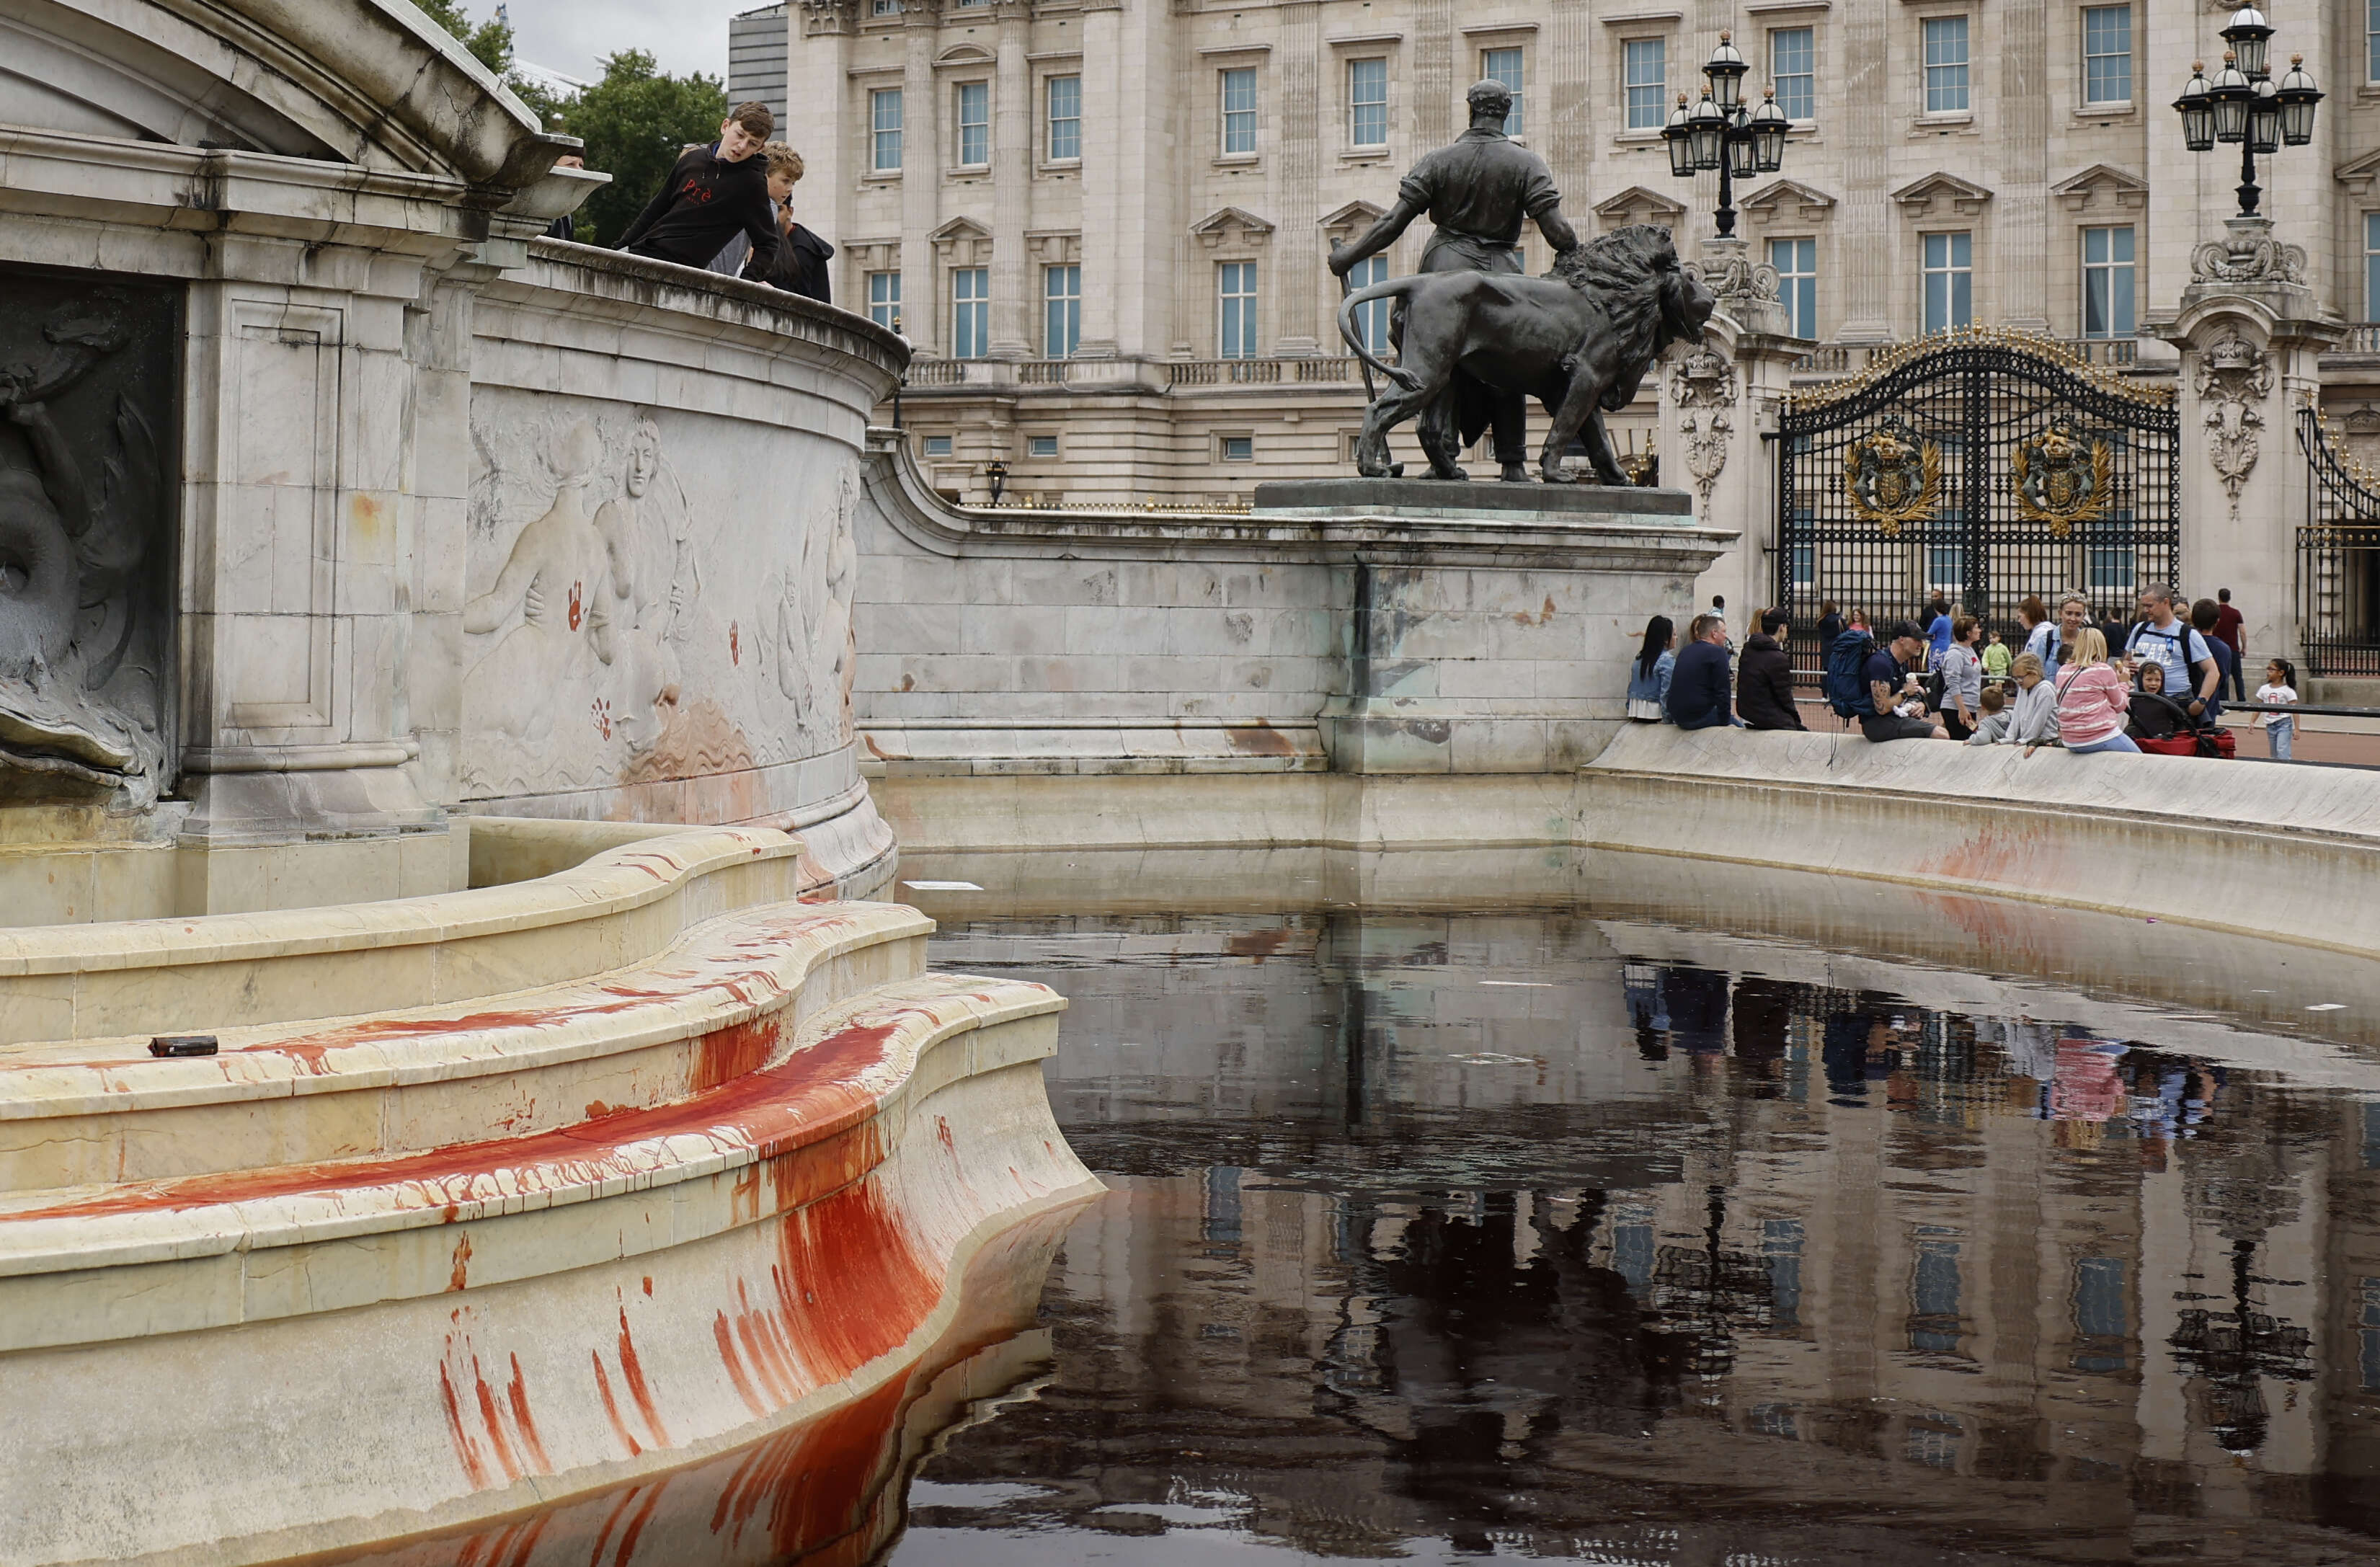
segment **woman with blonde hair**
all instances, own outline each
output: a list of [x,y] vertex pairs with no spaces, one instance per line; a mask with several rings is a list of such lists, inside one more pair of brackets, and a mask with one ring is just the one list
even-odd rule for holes
[[2139,752],[2139,748],[2124,732],[2130,711],[2130,689],[2123,676],[2108,664],[2107,638],[2095,626],[2084,626],[2073,639],[2070,658],[2056,680],[2058,719],[2062,744],[2068,751],[2079,754],[2104,751]]

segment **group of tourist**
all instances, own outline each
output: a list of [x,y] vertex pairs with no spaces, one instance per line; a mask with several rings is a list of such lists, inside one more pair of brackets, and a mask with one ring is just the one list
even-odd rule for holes
[[[747,101],[730,111],[714,143],[686,147],[660,188],[617,242],[617,249],[759,282],[830,304],[832,245],[794,219],[790,198],[805,171],[800,152],[773,138],[774,113],[764,103]],[[553,237],[575,238],[576,220],[565,215],[549,231]],[[561,159],[557,166],[584,167],[584,159],[575,154]]]
[[[2225,690],[2241,700],[2241,624],[2228,589],[2182,609],[2171,589],[2155,587],[2139,594],[2137,618],[2117,632],[2095,623],[2087,597],[2066,593],[2053,616],[2038,597],[2020,604],[2021,649],[1938,597],[1928,606],[1928,625],[1902,619],[1876,629],[1866,614],[1825,602],[1816,632],[1827,706],[1872,742],[1925,738],[2022,746],[2028,756],[2047,744],[2076,752],[2162,750],[2170,754],[2230,756],[2235,742],[2218,722]],[[1761,612],[1757,631],[1735,650],[1720,601],[1694,618],[1681,650],[1670,617],[1652,617],[1631,671],[1626,707],[1630,719],[1693,729],[1730,725],[1758,730],[1804,730],[1790,653],[1791,624],[1779,609]],[[2269,661],[2254,699],[2263,708],[2298,704],[2293,665],[2278,658]],[[2295,720],[2288,713],[2257,713],[2275,759],[2290,759]]]

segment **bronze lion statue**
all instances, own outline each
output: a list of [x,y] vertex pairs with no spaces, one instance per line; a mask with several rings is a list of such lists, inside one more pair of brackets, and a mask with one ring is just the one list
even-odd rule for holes
[[[1536,397],[1553,419],[1539,467],[1546,482],[1571,482],[1562,455],[1574,437],[1582,439],[1596,478],[1609,486],[1629,484],[1611,450],[1601,413],[1623,407],[1633,398],[1646,371],[1670,343],[1698,341],[1717,300],[1699,277],[1682,264],[1669,230],[1647,225],[1623,226],[1560,255],[1546,277],[1449,271],[1392,279],[1346,295],[1338,314],[1340,332],[1354,352],[1390,382],[1370,407],[1355,450],[1358,471],[1368,478],[1391,476],[1387,435],[1395,426],[1424,412],[1446,394],[1457,369],[1487,384]],[[1400,364],[1389,366],[1366,350],[1354,322],[1358,307],[1382,298],[1402,302]],[[1416,431],[1436,479],[1463,480],[1450,435],[1438,419],[1423,419]]]

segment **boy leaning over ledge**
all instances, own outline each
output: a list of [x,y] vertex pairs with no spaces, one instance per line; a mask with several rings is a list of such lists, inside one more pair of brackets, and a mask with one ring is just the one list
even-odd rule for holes
[[737,105],[722,124],[717,142],[686,149],[655,196],[621,238],[618,248],[630,253],[703,268],[738,233],[750,239],[751,250],[744,268],[744,276],[766,280],[775,269],[783,238],[770,196],[765,162],[759,157],[774,129],[773,113],[766,104],[749,102]]

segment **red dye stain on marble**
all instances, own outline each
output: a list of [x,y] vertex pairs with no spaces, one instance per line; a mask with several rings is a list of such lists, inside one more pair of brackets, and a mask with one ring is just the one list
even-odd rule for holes
[[617,1345],[625,1382],[657,1446],[667,1447],[671,1441],[662,1421],[633,1342],[624,1304],[619,1310],[619,1332]]
[[737,623],[732,621],[728,630],[728,642],[731,654],[731,662],[740,666],[740,630]]
[[838,1379],[902,1343],[940,1298],[940,1269],[927,1266],[874,1182],[868,1180],[788,1214],[780,1221],[778,1269],[772,1278],[778,1295],[779,1322],[795,1354],[820,1383]]
[[468,1266],[473,1252],[470,1238],[468,1233],[459,1237],[453,1254],[452,1266],[447,1290],[451,1292],[459,1292],[468,1288]]
[[475,1356],[471,1364],[476,1401],[491,1448],[508,1482],[516,1482],[521,1476],[522,1471],[511,1449],[498,1408],[495,1393],[480,1372]]
[[641,1283],[642,1293],[649,1298],[653,1296],[653,1282],[651,1276],[648,1275],[641,1278]]
[[438,1370],[441,1403],[449,1427],[450,1437],[468,1484],[475,1490],[488,1488],[490,1477],[486,1465],[465,1427],[462,1407],[447,1366],[443,1361]]
[[729,1322],[726,1313],[722,1310],[715,1315],[713,1329],[715,1343],[729,1378],[740,1399],[755,1417],[764,1416],[768,1411],[742,1362],[734,1330]]
[[599,1395],[615,1434],[630,1457],[639,1456],[644,1450],[625,1423],[599,1351],[590,1352]]
[[585,616],[583,583],[574,581],[567,595],[567,619],[569,629],[575,632],[580,629]]
[[863,1522],[867,1507],[889,1476],[893,1436],[904,1401],[905,1379],[895,1377],[859,1400],[812,1423],[774,1436],[746,1453],[722,1491],[711,1522],[712,1534],[727,1536],[731,1547],[742,1548],[744,1532],[757,1522],[766,1529],[771,1559],[789,1561],[854,1530]]
[[537,1474],[552,1474],[552,1465],[531,1412],[525,1384],[525,1379],[516,1354],[510,1356],[511,1377],[506,1389],[508,1402],[521,1443]]
[[690,1087],[697,1093],[709,1092],[765,1066],[781,1036],[781,1019],[774,1014],[718,1029],[703,1037],[699,1042]]
[[618,1537],[616,1551],[609,1557],[611,1567],[625,1567],[632,1556],[638,1537],[652,1515],[669,1481],[666,1476],[648,1490],[644,1486],[631,1487],[619,1497],[598,1535],[589,1560],[589,1567],[603,1567],[616,1531]]

